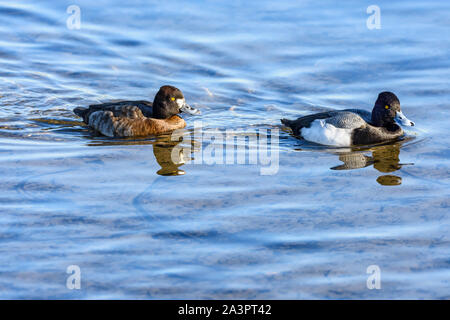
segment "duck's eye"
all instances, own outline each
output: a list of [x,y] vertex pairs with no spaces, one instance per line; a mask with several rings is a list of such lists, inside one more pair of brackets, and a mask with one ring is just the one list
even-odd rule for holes
[[389,109],[389,106],[387,105],[385,105],[385,109]]
[[171,97],[171,101],[175,101],[175,98],[173,97]]

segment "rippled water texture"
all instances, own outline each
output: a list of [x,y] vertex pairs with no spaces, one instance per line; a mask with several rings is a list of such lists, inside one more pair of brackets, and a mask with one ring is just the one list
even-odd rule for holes
[[[450,4],[445,1],[376,1],[381,10],[381,29],[369,30],[366,25],[368,3],[348,0],[337,5],[332,1],[106,1],[76,1],[81,11],[81,29],[67,28],[69,1],[22,1],[0,2],[0,169],[0,298],[125,298],[166,299],[170,298],[367,299],[391,298],[450,299],[449,200],[449,137]],[[399,96],[404,113],[417,124],[404,140],[389,144],[345,149],[328,149],[297,139],[281,128],[279,118],[293,118],[326,109],[356,108],[371,109],[379,91],[390,90]],[[71,111],[75,107],[119,98],[151,100],[162,84],[173,84],[183,91],[188,102],[202,111],[201,117],[185,116],[188,125],[175,142],[169,135],[131,139],[109,139],[89,131]],[[229,128],[242,138],[230,155],[258,156],[252,137],[280,136],[271,146],[279,167],[275,174],[261,175],[263,165],[198,161],[207,148],[222,145],[221,139],[205,141],[205,131],[224,135]],[[68,265],[78,265],[81,270],[81,290],[69,290],[66,285]],[[369,265],[378,265],[381,271],[381,290],[369,290],[366,285]],[[195,128],[194,121],[201,122],[203,133]]]

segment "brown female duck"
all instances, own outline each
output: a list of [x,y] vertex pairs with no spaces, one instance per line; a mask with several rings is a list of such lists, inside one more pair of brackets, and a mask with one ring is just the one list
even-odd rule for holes
[[178,114],[182,112],[193,114],[199,114],[200,112],[186,104],[185,98],[182,93],[178,88],[166,85],[161,87],[154,99],[153,103],[141,100],[137,101],[118,101],[92,105],[87,108],[78,107],[73,110],[75,114],[83,118],[83,121],[90,127],[104,135],[110,137],[127,137],[153,135],[183,128],[187,125],[185,122]]

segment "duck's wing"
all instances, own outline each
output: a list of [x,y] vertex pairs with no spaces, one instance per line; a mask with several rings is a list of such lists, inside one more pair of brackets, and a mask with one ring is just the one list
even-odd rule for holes
[[106,111],[102,110],[91,113],[89,120],[89,126],[104,135],[110,137],[131,137],[153,135],[162,133],[177,129],[185,128],[186,124],[185,121],[179,116],[175,115],[168,119],[160,119],[148,118],[143,115],[140,109],[135,106],[119,106],[115,108],[122,108],[122,113],[118,113],[116,117],[112,111]]
[[343,111],[355,113],[359,115],[361,117],[368,123],[372,122],[371,121],[371,112],[367,111],[368,110],[356,109],[345,109],[347,110],[343,110]]
[[337,128],[344,129],[354,129],[364,127],[367,123],[359,114],[352,111],[343,110],[341,111],[337,111],[330,117],[325,120],[325,122],[332,125]]
[[125,137],[134,135],[134,128],[149,119],[144,116],[141,110],[137,106],[116,104],[106,107],[100,107],[89,108],[89,111],[83,115],[84,122],[90,127],[106,136],[113,137],[118,136]]
[[87,124],[89,124],[89,119],[92,113],[101,111],[105,112],[107,111],[112,112],[115,117],[127,117],[135,113],[135,108],[139,109],[145,117],[150,117],[152,114],[152,103],[148,101],[140,100],[136,101],[126,100],[120,100],[99,104],[95,104],[91,105],[87,108],[78,107],[73,110],[75,114],[83,118],[83,121]]
[[325,119],[326,123],[329,123],[333,125],[338,128],[358,128],[370,122],[371,118],[371,113],[365,110],[357,109],[346,109],[344,110],[340,110],[324,112],[309,115],[301,117],[295,120],[281,119],[281,122],[295,131],[297,131],[304,127],[309,127],[313,121],[320,119]]

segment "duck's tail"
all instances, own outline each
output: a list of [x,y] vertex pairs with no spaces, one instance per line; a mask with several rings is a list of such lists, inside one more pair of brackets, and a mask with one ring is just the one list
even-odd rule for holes
[[73,112],[77,115],[85,120],[86,112],[87,114],[88,110],[89,109],[81,107],[77,107],[73,109]]
[[292,122],[291,120],[286,119],[282,118],[284,119],[281,119],[281,123],[286,126],[289,127],[291,126]]

